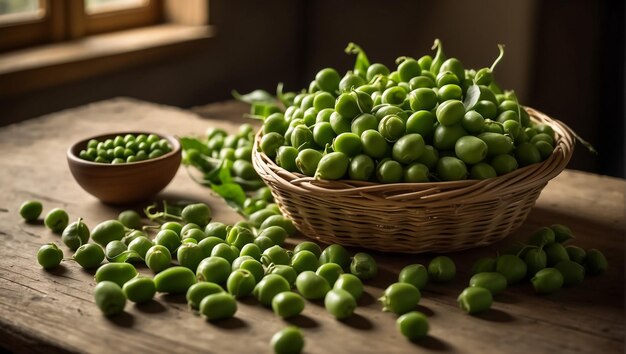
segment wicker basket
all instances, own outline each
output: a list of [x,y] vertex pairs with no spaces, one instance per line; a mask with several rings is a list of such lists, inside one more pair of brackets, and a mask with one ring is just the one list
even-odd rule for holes
[[304,235],[322,242],[361,247],[380,251],[410,253],[454,251],[491,244],[507,236],[521,226],[545,185],[565,168],[572,155],[575,141],[569,128],[561,122],[530,108],[526,109],[534,121],[550,124],[555,132],[555,150],[547,160],[514,171],[503,176],[485,180],[470,180],[447,182],[380,184],[369,182],[320,180],[289,172],[280,167],[258,149],[260,133],[257,137],[252,162],[257,172],[270,188],[275,199],[281,210]]

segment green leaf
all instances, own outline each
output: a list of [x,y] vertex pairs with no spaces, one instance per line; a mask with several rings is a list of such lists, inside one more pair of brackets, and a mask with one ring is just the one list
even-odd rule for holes
[[232,90],[231,93],[234,98],[240,101],[252,104],[253,103],[261,102],[268,103],[274,103],[276,98],[266,91],[262,90],[255,90],[249,93],[245,94],[240,94],[237,90]]
[[345,49],[346,54],[355,54],[357,55],[354,67],[354,72],[360,74],[365,75],[370,65],[369,59],[361,47],[351,41]]
[[271,114],[281,112],[283,111],[274,103],[257,102],[251,105],[250,118],[260,119],[264,119]]
[[475,84],[472,84],[467,90],[463,103],[466,111],[471,110],[477,103],[480,97],[481,92],[479,86]]
[[233,178],[231,172],[233,166],[233,162],[229,159],[224,159],[222,163],[218,174],[218,178],[219,180],[222,184],[231,182]]
[[241,208],[246,199],[246,195],[244,191],[241,186],[235,183],[224,183],[222,184],[211,184],[211,189],[220,196],[228,202],[232,202],[239,208]]
[[284,106],[284,107],[288,107],[292,105],[294,101],[296,94],[295,92],[289,92],[283,93],[283,86],[284,86],[282,82],[279,82],[277,86],[276,93],[278,98]]
[[183,149],[183,150],[187,150],[194,149],[200,152],[201,154],[210,156],[211,153],[207,145],[202,141],[195,138],[189,137],[180,137],[179,140]]

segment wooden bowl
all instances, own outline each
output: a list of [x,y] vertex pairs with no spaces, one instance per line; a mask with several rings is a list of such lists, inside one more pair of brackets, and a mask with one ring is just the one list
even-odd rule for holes
[[107,164],[93,162],[79,158],[80,151],[85,149],[89,140],[96,139],[100,141],[120,135],[133,134],[152,134],[148,132],[117,132],[87,138],[72,145],[67,152],[67,159],[70,170],[75,179],[83,189],[103,202],[109,204],[129,204],[144,201],[155,195],[167,186],[176,174],[181,161],[181,146],[178,140],[172,136],[155,134],[168,140],[173,150],[157,158],[137,162],[118,164]]

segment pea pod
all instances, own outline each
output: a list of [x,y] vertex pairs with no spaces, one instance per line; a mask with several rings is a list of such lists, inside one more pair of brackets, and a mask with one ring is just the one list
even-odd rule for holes
[[253,293],[259,302],[265,306],[270,306],[274,297],[280,293],[290,291],[290,287],[288,282],[282,277],[278,275],[274,274],[269,274],[262,279],[254,288]]
[[224,292],[223,288],[219,285],[215,283],[209,282],[198,282],[189,287],[186,294],[186,298],[189,306],[194,309],[198,309],[202,300],[207,296],[214,294],[220,293]]
[[469,285],[472,287],[479,287],[484,288],[490,291],[493,296],[505,290],[507,286],[507,280],[502,274],[495,272],[476,273],[470,280]]
[[97,225],[92,231],[91,236],[92,240],[102,246],[106,246],[110,242],[116,240],[122,240],[125,234],[125,228],[123,224],[117,220],[107,220]]
[[77,250],[80,246],[87,243],[89,239],[90,235],[89,229],[85,223],[84,223],[82,218],[79,218],[77,222],[72,223],[65,228],[61,236],[62,241],[69,249],[73,251]]
[[435,39],[433,46],[431,49],[433,50],[437,49],[437,51],[435,57],[434,57],[430,66],[429,71],[435,74],[438,74],[442,65],[447,58],[444,52],[443,51],[442,43],[441,43],[440,39]]
[[136,303],[143,303],[152,300],[152,299],[156,292],[156,287],[153,279],[146,277],[135,277],[124,284],[122,289],[127,299]]
[[73,256],[73,258],[79,265],[85,269],[90,269],[98,267],[101,264],[105,257],[105,254],[103,250],[98,244],[89,243],[81,246],[77,249]]

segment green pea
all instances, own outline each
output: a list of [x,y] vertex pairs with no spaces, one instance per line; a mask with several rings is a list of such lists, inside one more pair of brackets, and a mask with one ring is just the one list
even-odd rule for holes
[[294,254],[296,254],[302,251],[306,250],[312,252],[318,259],[322,251],[320,247],[316,243],[309,241],[305,241],[300,243],[294,248]]
[[379,300],[383,305],[383,311],[387,311],[392,312],[398,315],[401,315],[406,313],[412,311],[419,302],[421,298],[421,292],[414,286],[407,283],[395,283],[387,287],[383,295]]
[[375,113],[376,118],[380,121],[381,120],[386,116],[390,115],[394,115],[400,118],[401,120],[406,121],[408,118],[407,113],[400,107],[387,104],[383,104],[379,107],[378,107]]
[[340,289],[331,289],[325,296],[324,302],[326,310],[331,314],[338,320],[344,319],[352,315],[357,306],[356,301],[352,295],[348,292],[344,290]]
[[181,240],[180,236],[175,233],[174,231],[170,230],[160,230],[155,237],[154,242],[156,245],[160,245],[164,246],[168,249],[171,254],[175,253],[178,247],[181,246]]
[[422,164],[426,166],[429,170],[434,170],[439,159],[439,153],[437,149],[430,145],[425,145],[424,151],[422,155],[418,158],[417,162]]
[[361,113],[361,110],[357,101],[357,98],[350,93],[342,93],[337,99],[335,105],[335,109],[338,114],[342,117],[346,119],[350,119],[351,120]]
[[223,243],[221,243],[214,246],[211,252],[211,257],[220,257],[226,259],[231,264],[239,255],[239,251],[236,247]]
[[435,81],[431,78],[427,76],[419,76],[412,78],[409,82],[409,90],[412,91],[419,88],[432,88],[436,86],[436,85]]
[[54,243],[48,243],[48,244],[41,246],[37,253],[37,260],[40,265],[45,269],[50,269],[58,266],[61,262],[63,258],[63,253],[61,249]]
[[283,228],[290,236],[296,233],[296,227],[294,226],[292,221],[281,215],[273,215],[264,220],[261,224],[260,230],[263,230],[271,226],[279,226]]
[[252,243],[244,245],[242,249],[241,248],[240,256],[249,256],[258,261],[261,261],[262,251],[256,244]]
[[299,315],[303,310],[305,306],[305,303],[303,299],[299,294],[289,291],[285,291],[277,294],[272,298],[271,305],[274,313],[282,318],[290,318]]
[[[211,210],[207,204],[203,203],[194,203],[196,204],[191,204],[184,207],[181,213],[181,217],[185,223],[193,223],[203,228],[208,224],[211,219],[212,215]],[[237,161],[243,161],[242,159]]]
[[121,287],[128,281],[138,275],[135,268],[132,264],[126,263],[108,263],[103,265],[97,270],[95,274],[95,278],[96,282],[107,281],[111,281],[117,284]]
[[470,172],[470,179],[477,179],[481,180],[484,179],[493,178],[497,176],[495,169],[490,165],[486,163],[482,162],[472,166]]
[[296,283],[296,287],[300,293],[304,298],[312,300],[319,299],[325,296],[328,291],[330,291],[330,286],[325,278],[311,271],[304,271],[297,276]]
[[457,157],[467,164],[473,165],[483,160],[487,156],[487,152],[488,148],[486,143],[482,140],[476,137],[472,136],[464,136],[457,140],[455,144],[455,152]]
[[478,138],[482,140],[487,144],[488,148],[488,155],[493,156],[507,154],[514,150],[514,144],[510,137],[501,134],[489,132],[478,134]]
[[547,134],[543,133],[539,133],[535,135],[530,139],[530,142],[534,144],[540,141],[544,141],[548,143],[553,146],[554,146],[554,139],[550,136]]
[[319,163],[323,156],[321,152],[313,149],[304,149],[298,153],[298,155],[295,161],[296,165],[300,172],[310,177],[314,176],[316,170],[317,170]]
[[563,277],[563,285],[567,287],[581,284],[583,282],[585,275],[585,268],[581,265],[575,262],[570,260],[562,261],[553,267],[560,272]]
[[232,270],[231,265],[228,261],[220,257],[213,256],[203,259],[198,266],[196,272],[196,277],[198,281],[203,282],[210,282],[218,284],[224,284],[228,278]]
[[49,211],[44,220],[44,224],[54,233],[61,233],[67,226],[69,222],[69,217],[66,211],[59,208],[55,208]]
[[320,255],[319,260],[320,264],[332,263],[336,263],[343,269],[349,269],[350,263],[350,256],[347,250],[343,246],[336,244],[332,244],[325,248]]
[[133,302],[138,303],[143,303],[152,300],[156,292],[156,286],[152,278],[144,277],[139,277],[139,276],[130,280],[123,285],[122,289],[127,299]]
[[399,331],[407,338],[412,341],[417,341],[427,336],[429,330],[429,326],[427,317],[423,313],[416,311],[412,311],[407,313],[406,313],[399,317],[396,322],[396,325]]
[[[279,166],[290,172],[294,172],[298,171],[296,163],[296,159],[298,155],[298,151],[295,147],[289,146],[280,146],[277,151],[276,162]],[[314,137],[315,135],[315,129],[314,131]]]
[[462,102],[458,100],[448,100],[439,105],[436,110],[436,117],[440,124],[447,126],[451,126],[460,123],[465,114],[465,110],[464,106]]
[[204,258],[203,252],[201,248],[197,244],[191,243],[184,243],[177,249],[177,258],[180,265],[189,269],[195,272],[199,264]]
[[552,153],[554,149],[553,145],[545,141],[538,141],[534,143],[538,150],[540,154],[542,160],[544,160],[548,158]]
[[158,273],[166,269],[170,266],[172,258],[170,252],[167,247],[160,245],[154,245],[147,250],[145,258],[145,262],[149,269],[155,273]]
[[395,142],[405,134],[405,124],[403,120],[396,115],[389,115],[382,118],[378,125],[378,131],[387,141],[391,142]]
[[587,251],[585,261],[585,267],[587,272],[592,275],[596,275],[605,272],[608,267],[608,262],[602,252],[596,249],[592,249]]
[[185,231],[180,237],[183,239],[193,239],[196,243],[206,238],[207,236],[204,230],[193,228],[195,229],[190,229]]
[[390,72],[388,68],[383,64],[379,63],[372,63],[368,68],[366,74],[366,78],[369,82],[370,81],[376,77],[377,75],[388,76]]
[[84,223],[82,218],[79,218],[78,221],[72,223],[67,226],[63,231],[61,237],[62,241],[70,250],[74,251],[82,245],[87,243],[89,239],[90,235],[89,229],[85,223]]
[[326,263],[321,265],[316,269],[316,274],[324,278],[331,287],[335,284],[340,275],[344,273],[343,269],[339,264],[333,263]]
[[332,93],[338,90],[339,84],[341,79],[337,71],[331,68],[325,68],[321,70],[316,74],[315,81],[320,89],[324,91]]
[[313,134],[310,128],[305,125],[299,125],[294,128],[290,137],[290,141],[291,145],[301,151],[301,150],[315,147],[314,141]]
[[[349,166],[350,162],[349,157],[345,154],[341,152],[334,152],[324,155],[320,161],[315,174],[315,179],[324,179],[333,180],[340,179],[345,176]],[[357,139],[360,142],[361,141]]]
[[409,93],[410,108],[414,111],[424,110],[429,111],[433,109],[436,105],[438,101],[438,97],[434,90],[430,88],[417,88]]
[[125,210],[120,213],[118,217],[118,220],[125,226],[132,229],[137,229],[141,228],[141,217],[136,211],[132,210]]
[[302,249],[295,253],[294,254],[291,260],[291,265],[295,271],[298,274],[304,271],[313,271],[317,270],[319,263],[318,257],[310,251]]
[[449,257],[443,256],[438,256],[431,261],[428,266],[429,279],[431,279],[435,282],[444,283],[453,280],[456,274],[456,267],[453,261]]
[[262,264],[258,261],[253,259],[247,259],[240,263],[242,264],[238,268],[246,270],[253,274],[255,278],[255,282],[259,282],[263,277],[265,271]]
[[479,287],[484,288],[490,291],[492,295],[496,295],[500,293],[506,289],[507,285],[507,281],[505,277],[501,274],[496,272],[485,272],[473,275],[469,282],[470,287]]
[[378,181],[382,183],[397,183],[401,181],[404,175],[404,171],[401,164],[394,160],[383,160],[378,166],[376,172],[376,176]]
[[426,139],[430,139],[433,135],[435,128],[435,124],[436,120],[435,115],[428,111],[422,110],[413,113],[407,120],[406,125],[406,133],[409,134],[414,133],[419,134]]
[[437,95],[439,102],[443,102],[451,100],[462,100],[463,94],[463,89],[457,84],[451,83],[449,84],[445,84],[438,89]]
[[346,291],[356,300],[360,298],[363,292],[363,284],[360,278],[352,274],[340,274],[336,281],[332,287],[334,290],[338,289]]
[[225,240],[217,237],[211,236],[210,236],[198,242],[198,245],[202,251],[203,255],[205,258],[210,256],[214,248],[219,244],[225,244],[226,242]]
[[411,58],[407,58],[398,65],[398,74],[402,82],[407,82],[414,77],[419,76],[422,70],[419,64],[416,60]]
[[94,289],[94,297],[96,304],[105,316],[110,316],[122,313],[126,303],[126,296],[119,285],[110,281],[103,281],[98,283]]
[[474,314],[486,311],[492,306],[493,300],[492,293],[488,290],[484,288],[480,287],[468,287],[460,294],[457,300],[461,309],[466,312],[470,314]]
[[517,160],[512,155],[504,154],[495,156],[490,163],[498,175],[502,175],[511,172],[519,167]]
[[527,265],[522,259],[515,255],[504,254],[498,257],[496,263],[496,271],[504,276],[507,280],[507,285],[512,285],[519,282],[526,276],[527,270]]
[[198,282],[189,287],[186,294],[186,299],[190,307],[194,309],[198,309],[202,300],[206,297],[213,294],[224,293],[223,288],[219,285],[215,283],[209,282]]
[[[372,129],[377,129],[378,125],[378,119],[370,113],[365,113],[360,115],[353,120],[351,124],[351,132],[359,137],[359,140],[364,131]],[[359,146],[363,146],[360,143]],[[339,150],[334,149],[338,152]],[[324,146],[323,144],[319,146]]]
[[275,132],[271,132],[263,135],[260,145],[261,149],[267,156],[271,158],[275,158],[277,153],[278,148],[284,144],[285,139],[282,135]]
[[288,282],[282,276],[275,274],[268,274],[254,287],[253,294],[262,305],[267,306],[271,306],[273,300],[275,296],[283,292],[288,292],[291,288]]
[[160,292],[176,294],[185,293],[188,291],[189,287],[196,283],[196,275],[188,268],[181,266],[176,266],[166,269],[154,276],[154,282],[156,286],[156,290]]
[[23,219],[27,221],[34,221],[38,219],[42,212],[43,206],[41,202],[35,200],[31,200],[23,203],[20,208],[19,212]]
[[[313,139],[315,143],[319,146],[324,147],[328,145],[333,143],[333,141],[337,135],[329,122],[319,122],[314,125],[313,130]],[[277,159],[280,158],[282,163],[281,167],[285,168],[289,170],[287,167],[289,167],[291,162],[291,158],[294,151],[285,149],[281,157],[281,152],[279,148],[279,153]],[[286,167],[282,165],[288,165]],[[295,162],[295,156],[294,159]]]
[[295,283],[298,274],[293,267],[288,265],[272,264],[267,268],[267,274],[274,274],[282,276],[289,283],[290,287],[293,287]]
[[524,256],[524,260],[527,266],[527,273],[530,275],[534,275],[540,270],[546,268],[547,264],[547,257],[546,253],[543,249],[539,248],[533,248],[528,250]]
[[565,247],[569,257],[569,259],[581,265],[584,265],[584,263],[586,256],[586,251],[580,247],[570,245]]
[[256,280],[253,274],[247,270],[243,269],[237,269],[230,274],[228,278],[226,283],[228,292],[232,295],[237,298],[246,296],[251,294],[256,284]]
[[394,86],[396,87],[391,87],[386,89],[382,94],[381,98],[383,103],[395,105],[401,105],[405,100],[407,96],[407,93],[405,89],[399,86]]
[[90,269],[98,267],[104,259],[105,255],[103,249],[99,245],[95,244],[84,244],[78,248],[74,254],[73,258],[79,265],[85,269]]
[[423,154],[425,149],[425,145],[424,140],[420,134],[406,134],[397,140],[392,149],[392,153],[393,159],[401,163],[405,164],[409,164],[419,158]]
[[161,225],[161,230],[170,230],[175,232],[176,234],[181,235],[183,226],[180,223],[171,221],[172,222],[167,222]]
[[91,239],[102,246],[106,246],[110,242],[116,240],[120,240],[124,237],[125,233],[125,229],[124,225],[120,222],[116,220],[108,220],[96,225],[92,231],[91,235]]
[[461,138],[467,135],[467,133],[460,124],[452,125],[453,126],[438,125],[435,129],[433,137],[433,144],[435,148],[442,150],[453,150],[457,141]]
[[127,246],[121,241],[116,240],[109,242],[106,246],[105,251],[105,255],[107,259],[107,260],[111,261],[122,253],[127,250]]
[[403,177],[403,181],[408,183],[429,182],[429,170],[427,166],[418,162],[416,162],[411,164],[405,168]]
[[564,283],[564,279],[561,273],[557,269],[553,268],[545,268],[536,273],[535,276],[530,280],[536,292],[542,294],[547,294],[555,292],[561,288]]
[[263,251],[262,260],[264,264],[268,265],[271,263],[278,265],[286,265],[290,264],[291,259],[287,251],[278,245],[275,245],[270,247]]
[[364,154],[361,154],[356,156],[351,159],[350,164],[348,168],[348,175],[351,180],[360,180],[364,181],[369,180],[373,173],[375,169],[375,165],[373,160],[369,156]]
[[264,236],[260,236],[255,238],[254,244],[258,246],[261,251],[264,251],[273,246],[274,246],[273,241],[267,237]]
[[293,326],[289,326],[274,334],[272,338],[270,343],[273,349],[275,354],[297,354],[301,353],[304,347],[304,338],[301,332],[298,328]]
[[350,265],[350,272],[362,280],[371,279],[377,275],[378,269],[376,262],[373,257],[366,253],[360,252],[355,254]]
[[246,244],[253,243],[254,239],[253,233],[249,229],[238,226],[234,226],[236,227],[231,228],[226,239],[227,243],[232,246],[234,246],[240,249]]
[[457,158],[448,156],[444,156],[438,161],[436,169],[437,173],[442,180],[447,181],[454,181],[459,180],[466,179],[468,174],[466,165],[463,161]]
[[554,231],[550,228],[546,227],[542,227],[537,230],[532,235],[527,242],[527,244],[539,247],[544,247],[553,244],[555,241],[555,235]]
[[428,282],[428,273],[427,268],[420,264],[413,264],[405,267],[401,270],[399,274],[398,281],[402,283],[407,283],[412,285],[421,290],[425,287]]
[[340,134],[346,132],[351,132],[351,126],[352,118],[344,117],[336,111],[330,115],[329,122],[335,134]]
[[352,133],[343,133],[338,135],[335,139],[333,143],[333,149],[335,152],[339,152],[343,153],[349,157],[353,157],[357,155],[361,152],[362,148],[362,143],[358,134]]
[[560,262],[564,260],[569,260],[568,254],[565,248],[562,244],[554,243],[549,245],[544,248],[547,258],[547,262],[548,266],[553,266]]
[[237,310],[237,303],[235,299],[230,293],[223,292],[207,295],[201,300],[199,308],[202,315],[206,317],[210,321],[214,321],[233,317]]
[[572,239],[574,239],[573,233],[570,228],[564,225],[560,224],[554,224],[550,226],[550,229],[554,232],[555,236],[555,242],[563,244],[564,243]]
[[388,149],[386,140],[381,133],[375,130],[365,130],[361,135],[361,139],[363,147],[363,151],[369,156],[375,159],[381,158],[386,155]]
[[284,135],[288,127],[288,123],[285,119],[284,115],[281,113],[273,113],[266,118],[264,122],[262,130],[264,135],[273,132],[277,133],[281,135]]

